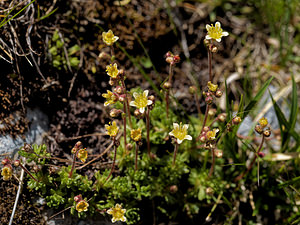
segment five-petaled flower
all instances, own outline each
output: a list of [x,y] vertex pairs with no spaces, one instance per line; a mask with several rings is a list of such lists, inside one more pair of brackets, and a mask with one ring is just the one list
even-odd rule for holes
[[192,137],[191,136],[187,134],[187,130],[189,126],[188,124],[181,125],[183,124],[181,122],[180,125],[177,123],[173,123],[173,125],[174,129],[169,133],[169,135],[174,136],[176,139],[177,137],[177,143],[180,144],[181,144],[183,140],[187,139],[188,140],[192,140]]
[[116,103],[118,99],[117,95],[112,92],[108,90],[107,89],[107,93],[102,94],[103,97],[107,99],[106,100],[104,104],[104,106],[107,106],[111,104],[115,104]]
[[109,64],[111,65],[106,66],[106,71],[108,75],[112,78],[116,79],[117,78],[119,74],[119,69],[118,71],[117,64],[115,63],[113,64]]
[[76,210],[79,212],[87,211],[88,209],[89,204],[84,200],[79,201],[76,205]]
[[264,117],[262,117],[259,121],[260,126],[263,128],[267,126],[268,124],[268,120]]
[[6,181],[11,179],[12,175],[12,169],[11,165],[5,165],[2,170],[1,175],[3,176],[3,180]]
[[221,38],[224,36],[228,36],[230,34],[227,32],[225,32],[222,30],[220,22],[216,22],[214,27],[213,24],[209,25],[207,23],[206,28],[207,32],[208,32],[205,38],[206,39],[208,40],[213,39],[217,41],[217,42],[221,42]]
[[84,162],[86,161],[88,154],[86,148],[82,149],[80,149],[77,153],[77,158],[81,160],[81,162],[85,163]]
[[135,129],[131,130],[131,137],[135,142],[140,141],[142,137],[141,134],[141,129],[139,128],[137,129]]
[[108,210],[107,211],[108,214],[112,215],[112,223],[117,222],[115,221],[120,221],[124,222],[126,221],[126,217],[124,215],[126,211],[126,209],[122,209],[122,206],[120,204],[116,204],[115,207],[113,207]]
[[206,136],[207,140],[211,141],[215,139],[216,137],[216,135],[219,130],[220,129],[213,129],[212,131],[208,131],[206,134]]
[[134,107],[138,108],[140,113],[144,113],[145,109],[147,106],[152,104],[153,102],[147,98],[149,92],[150,91],[146,90],[142,93],[140,93],[134,92],[133,95],[135,99],[135,100],[130,102],[130,106],[134,106]]
[[119,37],[114,35],[112,31],[112,30],[107,31],[109,32],[103,32],[102,35],[103,40],[105,43],[106,44],[110,46],[111,45],[119,39]]
[[112,137],[114,137],[118,134],[119,128],[117,126],[115,121],[113,121],[111,125],[111,122],[109,122],[109,125],[105,124],[105,128],[107,129],[107,134]]

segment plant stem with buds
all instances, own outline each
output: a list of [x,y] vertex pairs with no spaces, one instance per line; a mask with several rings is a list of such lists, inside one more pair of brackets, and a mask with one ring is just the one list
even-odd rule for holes
[[115,142],[115,137],[113,137],[114,152],[114,156],[112,166],[109,174],[105,181],[106,182],[110,177],[114,171],[116,159],[117,152],[117,148]]
[[149,117],[150,110],[148,106],[147,108],[146,115],[146,119],[147,135],[147,149],[149,157],[150,157],[151,152],[150,145],[150,115]]

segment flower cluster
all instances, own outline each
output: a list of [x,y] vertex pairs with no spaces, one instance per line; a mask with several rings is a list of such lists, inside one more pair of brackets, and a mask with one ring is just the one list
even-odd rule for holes
[[222,96],[223,92],[219,89],[217,84],[214,84],[210,81],[208,81],[207,86],[208,90],[207,91],[203,93],[205,97],[205,101],[208,105],[212,104],[212,103],[214,99],[213,97],[220,98]]
[[264,117],[263,117],[257,122],[260,123],[255,126],[255,131],[260,134],[263,134],[265,137],[269,137],[271,134],[270,126],[267,124],[269,124],[267,119]]
[[2,164],[5,166],[2,168],[1,174],[3,178],[4,181],[6,181],[10,180],[13,174],[12,166],[11,164],[11,160],[7,158],[6,158],[2,160]]
[[200,136],[200,141],[204,143],[209,143],[215,140],[218,132],[219,132],[219,129],[215,128],[211,130],[209,127],[205,126],[202,131],[201,135]]
[[112,215],[112,223],[116,223],[114,222],[118,221],[126,222],[126,217],[124,216],[126,212],[126,209],[122,209],[122,206],[120,204],[116,204],[115,207],[113,207],[108,210],[107,211],[108,214]]
[[76,207],[75,205],[76,210],[80,213],[80,212],[84,212],[88,210],[89,205],[88,202],[82,199],[82,195],[81,194],[74,197],[74,201],[76,202]]
[[140,141],[142,137],[141,134],[141,129],[139,128],[137,129],[135,129],[131,130],[131,136],[130,136],[132,140],[134,140],[136,142]]
[[174,55],[172,52],[168,51],[165,56],[166,60],[166,62],[172,65],[173,65],[180,62],[180,58],[179,55]]
[[191,136],[187,134],[187,132],[189,125],[187,124],[182,125],[182,123],[178,124],[179,123],[173,123],[173,129],[169,134],[170,136],[174,136],[175,137],[178,144],[181,144],[183,140],[187,139],[188,140],[192,140],[192,138]]

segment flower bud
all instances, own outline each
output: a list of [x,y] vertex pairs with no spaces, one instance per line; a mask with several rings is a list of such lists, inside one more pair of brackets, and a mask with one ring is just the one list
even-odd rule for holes
[[190,86],[189,89],[189,93],[192,94],[196,93],[197,91],[197,90],[196,86]]
[[214,45],[211,49],[211,50],[212,53],[216,53],[218,50],[219,49],[215,46]]
[[115,138],[114,143],[115,147],[119,147],[120,143],[120,141],[116,139]]
[[237,125],[241,123],[241,118],[239,116],[235,116],[237,117],[234,117],[232,121],[234,125]]
[[112,78],[110,78],[109,83],[111,86],[116,86],[118,83],[116,79]]
[[227,116],[226,113],[222,113],[218,115],[218,119],[220,122],[224,122],[225,121]]
[[266,154],[262,152],[258,152],[258,156],[261,158],[263,158],[265,155]]
[[110,55],[105,52],[102,52],[97,56],[101,59],[106,59],[110,57]]
[[24,150],[26,152],[32,152],[32,150],[33,150],[31,145],[27,143],[24,143],[24,147],[23,145],[22,150]]
[[206,39],[205,38],[203,42],[205,46],[208,46],[210,43],[210,41]]
[[149,97],[148,95],[148,100],[151,100],[153,104],[155,101],[155,96],[154,95],[150,95]]
[[120,102],[124,102],[125,100],[125,94],[123,94],[119,96],[118,99]]
[[211,129],[207,126],[204,126],[203,129],[204,132],[206,132],[210,130]]
[[222,158],[223,154],[223,151],[222,150],[217,149],[213,151],[215,152],[214,153],[217,158]]
[[136,109],[134,112],[134,116],[139,119],[143,117],[143,114],[138,110],[140,109]]
[[209,96],[205,98],[205,102],[209,105],[212,104],[213,100],[214,99],[210,96]]
[[214,192],[214,191],[211,187],[207,187],[206,190],[206,194],[212,196]]
[[11,160],[7,158],[3,159],[1,163],[5,166],[6,165],[11,164]]
[[76,196],[75,195],[74,200],[76,202],[78,202],[82,200],[82,195],[81,194]]
[[269,137],[271,135],[271,131],[269,129],[264,131],[263,130],[263,134],[265,137]]
[[110,116],[113,117],[118,117],[122,111],[123,110],[113,109],[110,111]]
[[33,171],[36,173],[40,171],[41,169],[42,168],[38,165],[34,165],[33,167]]
[[210,110],[209,108],[208,115],[210,116],[214,116],[215,115],[217,110],[215,108],[211,108]]
[[165,58],[169,57],[173,57],[173,54],[169,51],[165,54]]
[[178,186],[176,185],[172,185],[172,187],[171,185],[169,189],[171,193],[176,193],[178,190]]
[[222,96],[223,92],[221,90],[217,90],[215,94],[216,97],[219,98]]
[[263,130],[261,126],[260,125],[256,125],[255,127],[255,131],[259,134],[262,134],[263,132]]
[[76,142],[75,147],[78,148],[78,149],[82,147],[82,143],[83,142],[80,141]]
[[206,142],[206,135],[205,134],[201,136],[199,140],[203,143]]
[[19,167],[20,163],[20,160],[15,160],[14,162],[14,166]]
[[126,146],[127,151],[128,150],[132,150],[133,146],[131,143],[128,143]]
[[170,89],[172,86],[170,82],[165,82],[163,85],[164,88],[166,89]]
[[123,88],[120,86],[116,86],[113,90],[114,92],[120,95],[121,94],[123,94]]
[[166,60],[167,63],[172,64],[173,62],[173,57],[167,57]]
[[179,63],[180,62],[180,58],[179,55],[175,55],[173,58],[173,63]]

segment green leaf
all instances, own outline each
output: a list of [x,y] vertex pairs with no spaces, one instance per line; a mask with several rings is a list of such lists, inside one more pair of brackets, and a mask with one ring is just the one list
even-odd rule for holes
[[263,95],[273,78],[272,76],[263,86],[256,95],[249,103],[245,108],[244,111],[243,117],[241,117],[242,119],[246,117],[253,108],[257,103]]
[[294,77],[292,77],[292,100],[291,111],[289,121],[290,128],[293,130],[295,126],[297,118],[298,108],[298,102],[297,91],[297,87],[296,83],[294,79]]

